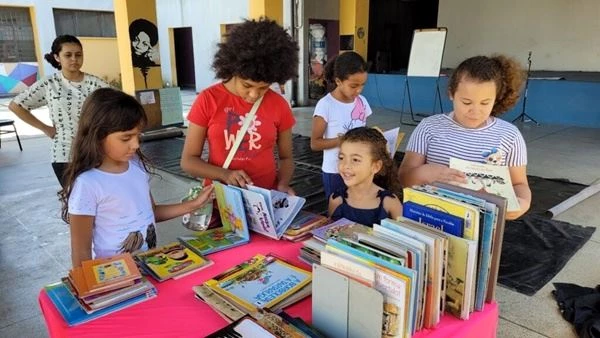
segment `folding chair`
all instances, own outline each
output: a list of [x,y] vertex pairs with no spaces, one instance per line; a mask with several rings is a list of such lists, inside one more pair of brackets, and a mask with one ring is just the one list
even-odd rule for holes
[[[16,127],[14,124],[14,120],[6,119],[0,119],[0,128],[2,127],[11,126],[13,127],[13,130],[4,130],[0,129],[0,134],[0,135],[5,134],[13,133],[17,136],[16,137],[20,150],[22,151],[23,149],[17,132]],[[0,139],[0,149],[1,147],[1,137]]]

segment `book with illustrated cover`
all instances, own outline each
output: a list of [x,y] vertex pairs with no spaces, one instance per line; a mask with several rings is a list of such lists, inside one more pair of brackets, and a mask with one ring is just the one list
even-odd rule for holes
[[338,236],[339,232],[347,228],[349,232],[353,232],[356,229],[361,228],[366,230],[363,231],[369,231],[370,228],[364,225],[359,224],[345,218],[340,218],[338,220],[315,229],[311,231],[315,239],[325,242],[330,238],[335,238]]
[[[249,219],[251,219],[250,229],[275,239],[279,239],[292,223],[306,202],[305,198],[297,196],[293,196],[286,193],[274,190],[265,189],[257,186],[247,185],[247,192],[243,192],[246,209]],[[270,219],[265,219],[270,215]]]
[[424,205],[417,204],[410,201],[407,201],[402,204],[403,209],[402,213],[403,217],[417,221],[417,222],[430,225],[443,231],[459,237],[463,237],[463,230],[464,219],[429,207]]
[[322,215],[316,214],[302,209],[294,219],[284,234],[290,236],[295,236],[299,235],[306,234],[311,230],[319,227],[326,224],[328,222],[328,218]]
[[82,307],[77,297],[63,281],[51,284],[44,287],[46,293],[62,317],[69,326],[75,326],[98,318],[150,299],[156,296],[157,292],[154,287],[144,293],[109,306],[97,310],[91,313],[87,313]]
[[259,254],[207,281],[204,284],[228,300],[240,305],[248,311],[255,311],[256,309],[269,308],[291,296],[306,285],[311,282],[311,273],[298,267],[294,266],[275,256],[271,255],[264,256]]
[[241,192],[237,189],[223,184],[213,180],[214,190],[221,219],[222,225],[221,227],[203,231],[193,236],[184,236],[178,237],[179,241],[187,247],[198,254],[204,255],[234,247],[248,243],[250,239],[248,225]]
[[467,183],[458,185],[476,191],[484,191],[492,194],[501,196],[507,199],[508,203],[507,211],[517,211],[521,209],[513,187],[508,166],[503,166],[467,161],[455,158],[450,158],[449,167],[464,172],[467,177]]
[[177,278],[187,274],[210,266],[213,262],[197,254],[180,243],[174,242],[160,247],[136,254],[135,257],[142,267],[147,271],[158,281],[163,281],[170,278]]
[[132,285],[133,285],[135,280],[141,278],[141,274],[134,261],[130,253],[124,253],[110,257],[83,261],[80,267],[75,267],[69,271],[69,277],[79,296],[86,297]]

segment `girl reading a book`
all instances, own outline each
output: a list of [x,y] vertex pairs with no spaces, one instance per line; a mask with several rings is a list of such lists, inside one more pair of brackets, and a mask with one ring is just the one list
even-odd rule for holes
[[367,117],[371,115],[372,111],[366,99],[361,94],[367,79],[367,64],[361,56],[354,52],[346,52],[329,61],[325,68],[325,76],[329,93],[318,101],[314,111],[310,144],[313,151],[323,151],[322,176],[325,195],[329,199],[332,193],[345,190],[344,181],[338,171],[338,154],[342,135],[347,131],[353,128],[365,126]]
[[385,218],[395,219],[402,215],[402,206],[400,201],[393,191],[397,191],[397,182],[392,158],[388,151],[386,138],[377,130],[369,127],[359,127],[347,131],[340,139],[340,148],[338,156],[338,169],[346,188],[339,193],[333,192],[329,199],[329,205],[328,209],[330,217],[334,220],[345,218],[364,225],[371,226]]
[[72,158],[66,169],[65,186],[59,193],[62,204],[62,218],[70,224],[71,238],[71,252],[73,267],[79,266],[83,260],[113,256],[122,252],[131,252],[156,247],[155,223],[173,218],[203,206],[209,199],[213,198],[212,187],[208,187],[195,199],[177,204],[161,205],[155,204],[150,191],[150,174],[147,161],[140,150],[140,133],[147,121],[143,107],[131,96],[112,88],[103,88],[95,91],[84,102],[76,136],[73,145]]
[[[233,28],[224,42],[220,43],[212,64],[216,74],[222,81],[203,90],[195,100],[188,115],[189,127],[182,152],[181,167],[190,175],[242,187],[248,184],[295,194],[289,185],[294,169],[292,154],[292,128],[295,122],[290,106],[284,98],[269,88],[272,83],[283,83],[297,74],[298,54],[297,44],[287,32],[275,22],[265,18],[257,20],[247,20]],[[262,101],[228,168],[222,167],[246,118],[255,103],[262,96]],[[208,159],[202,158],[205,141],[208,142]],[[276,147],[278,152],[278,157],[273,156]]]
[[519,131],[514,125],[496,117],[512,108],[518,100],[524,81],[524,72],[516,61],[505,56],[497,55],[492,57],[482,56],[471,57],[462,62],[453,73],[448,84],[448,91],[454,110],[448,114],[433,115],[422,120],[413,132],[408,143],[405,156],[399,169],[399,178],[402,186],[407,187],[414,185],[431,183],[435,181],[465,183],[467,178],[462,171],[448,168],[450,157],[469,161],[497,165],[508,166],[513,187],[519,202],[520,210],[506,213],[507,219],[514,219],[524,214],[530,207],[531,195],[526,173],[527,156],[525,141]]

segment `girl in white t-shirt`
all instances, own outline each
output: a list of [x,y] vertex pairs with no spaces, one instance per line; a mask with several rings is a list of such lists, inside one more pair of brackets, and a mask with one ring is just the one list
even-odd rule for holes
[[339,192],[345,190],[345,185],[338,171],[338,155],[340,143],[340,137],[347,131],[354,128],[366,126],[367,117],[373,113],[367,101],[361,94],[367,79],[367,64],[361,56],[354,52],[345,52],[326,63],[325,76],[330,93],[318,101],[314,112],[311,137],[311,150],[316,151],[323,151],[323,161],[322,165],[324,190],[327,200],[333,192]]
[[103,88],[95,91],[84,102],[76,136],[73,145],[72,158],[65,172],[65,186],[59,193],[62,204],[62,218],[70,224],[71,236],[71,252],[73,267],[79,266],[83,260],[112,256],[124,252],[132,252],[156,247],[155,223],[173,218],[202,207],[212,196],[212,187],[204,190],[197,199],[177,204],[163,205],[156,205],[150,193],[149,172],[145,158],[139,148],[139,135],[147,121],[143,107],[131,96],[112,88]]

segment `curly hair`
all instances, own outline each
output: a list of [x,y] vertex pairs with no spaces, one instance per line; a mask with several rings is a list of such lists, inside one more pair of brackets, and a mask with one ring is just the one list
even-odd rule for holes
[[[102,164],[105,154],[103,142],[108,135],[115,132],[130,130],[138,126],[142,128],[146,125],[147,119],[144,109],[135,98],[121,91],[110,88],[99,88],[87,97],[82,106],[77,132],[72,146],[71,159],[66,168],[64,176],[65,180],[64,188],[57,193],[62,204],[62,219],[68,223],[68,201],[76,178],[85,171],[98,167]],[[145,170],[149,173],[148,161],[139,148],[136,152]]]
[[341,138],[340,145],[346,142],[365,143],[370,145],[373,161],[382,161],[382,167],[380,171],[374,175],[374,183],[380,187],[386,189],[399,196],[402,190],[400,186],[399,182],[396,178],[396,172],[395,163],[387,147],[387,141],[381,132],[375,128],[367,127],[359,127],[348,130]]
[[496,97],[491,115],[498,116],[512,108],[518,102],[525,79],[525,71],[515,59],[502,55],[493,55],[492,57],[482,56],[477,56],[466,59],[457,67],[450,78],[448,85],[448,89],[451,96],[453,96],[461,80],[466,79],[482,82],[493,81],[496,85]]
[[234,27],[224,42],[218,44],[218,49],[214,57],[212,66],[216,73],[217,78],[227,81],[236,76],[242,78],[258,82],[273,83],[283,83],[292,78],[297,76],[299,46],[286,31],[274,21],[262,17],[258,20],[246,20],[241,24]]
[[367,64],[361,55],[353,51],[349,51],[338,55],[329,60],[325,66],[324,75],[328,91],[333,91],[336,87],[335,79],[343,81],[353,74],[367,72]]
[[63,68],[60,64],[55,58],[56,55],[57,57],[62,49],[63,44],[70,43],[76,44],[82,47],[80,40],[76,37],[72,35],[61,35],[54,39],[52,44],[50,53],[46,53],[43,58],[49,63],[56,69],[60,70]]

